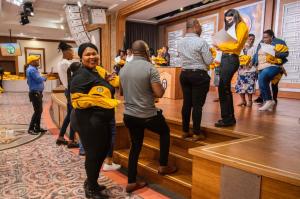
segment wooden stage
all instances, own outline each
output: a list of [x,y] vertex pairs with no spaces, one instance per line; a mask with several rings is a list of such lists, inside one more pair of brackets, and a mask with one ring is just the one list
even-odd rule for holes
[[[170,162],[175,164],[179,169],[178,174],[162,177],[155,174],[157,165],[152,162],[157,159],[159,149],[157,141],[158,137],[147,132],[145,136],[144,146],[139,164],[139,174],[179,193],[188,198],[256,198],[254,194],[258,194],[259,198],[300,198],[300,100],[285,99],[279,98],[277,108],[272,112],[258,112],[258,106],[254,104],[252,108],[235,106],[235,111],[237,122],[236,126],[225,128],[217,128],[213,125],[220,117],[219,103],[212,100],[216,97],[216,93],[210,91],[204,107],[202,121],[203,130],[207,132],[208,136],[207,140],[195,143],[181,139],[181,112],[182,100],[161,99],[156,105],[162,109],[171,129],[171,139]],[[118,132],[114,156],[117,162],[126,167],[130,143],[127,131],[122,122],[123,103],[118,108],[116,114]],[[63,118],[66,100],[63,93],[54,93],[52,97],[52,116],[57,125],[60,126]],[[239,103],[239,96],[234,95],[234,102]],[[239,181],[244,182],[237,185],[229,181]],[[254,180],[253,176],[257,176],[259,180]],[[239,176],[247,176],[244,180]],[[241,171],[242,175],[236,175]]]

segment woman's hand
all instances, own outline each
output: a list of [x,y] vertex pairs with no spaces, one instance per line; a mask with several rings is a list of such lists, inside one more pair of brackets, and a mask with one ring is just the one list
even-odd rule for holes
[[116,74],[114,71],[113,73],[109,74],[106,75],[105,80],[109,82],[110,81],[115,79],[116,78]]

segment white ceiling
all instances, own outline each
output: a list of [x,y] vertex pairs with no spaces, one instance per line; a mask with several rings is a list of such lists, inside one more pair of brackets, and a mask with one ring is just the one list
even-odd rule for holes
[[141,11],[128,17],[128,20],[136,21],[140,21],[156,23],[157,21],[153,19],[153,18],[173,11],[182,8],[180,7],[185,7],[193,4],[198,3],[205,0],[166,0],[161,3],[156,5],[157,6],[151,7],[149,8]]
[[[6,2],[6,0],[0,0],[0,35],[5,36],[9,35],[9,29],[13,30],[12,31],[12,36],[26,37],[35,38],[33,37],[44,39],[52,39],[59,40],[64,39],[66,40],[71,39],[66,21],[64,10],[63,6],[67,3],[77,3],[77,0],[32,0],[34,9],[35,17],[29,17],[30,23],[24,26],[20,25],[20,15],[21,7]],[[95,6],[108,7],[110,12],[114,12],[123,7],[138,0],[80,0],[82,4],[86,4]],[[60,29],[63,24],[64,29]]]

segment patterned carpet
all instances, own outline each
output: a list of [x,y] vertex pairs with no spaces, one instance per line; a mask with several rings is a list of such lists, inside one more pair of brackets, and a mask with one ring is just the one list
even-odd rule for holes
[[[86,177],[84,166],[84,158],[73,153],[64,146],[56,146],[55,139],[49,132],[40,138],[34,141],[16,148],[0,151],[0,198],[7,199],[80,199],[84,198],[83,182]],[[31,107],[26,94],[20,93],[5,93],[0,96],[0,124],[15,123],[28,124],[32,112]],[[125,192],[124,188],[116,184],[104,176],[99,177],[99,183],[107,186],[109,189],[103,190],[113,198],[121,199],[126,198],[140,199],[142,197],[135,195],[129,195]],[[47,101],[50,96],[46,96]],[[2,116],[4,112],[6,116]]]

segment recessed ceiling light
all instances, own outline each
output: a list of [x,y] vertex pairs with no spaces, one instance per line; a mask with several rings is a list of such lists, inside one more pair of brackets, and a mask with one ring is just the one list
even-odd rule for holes
[[107,9],[110,10],[118,6],[118,4],[115,4],[111,6]]
[[61,24],[60,27],[63,31],[64,27],[63,24],[62,26]]
[[182,7],[181,6],[180,11],[183,11],[184,8]]

